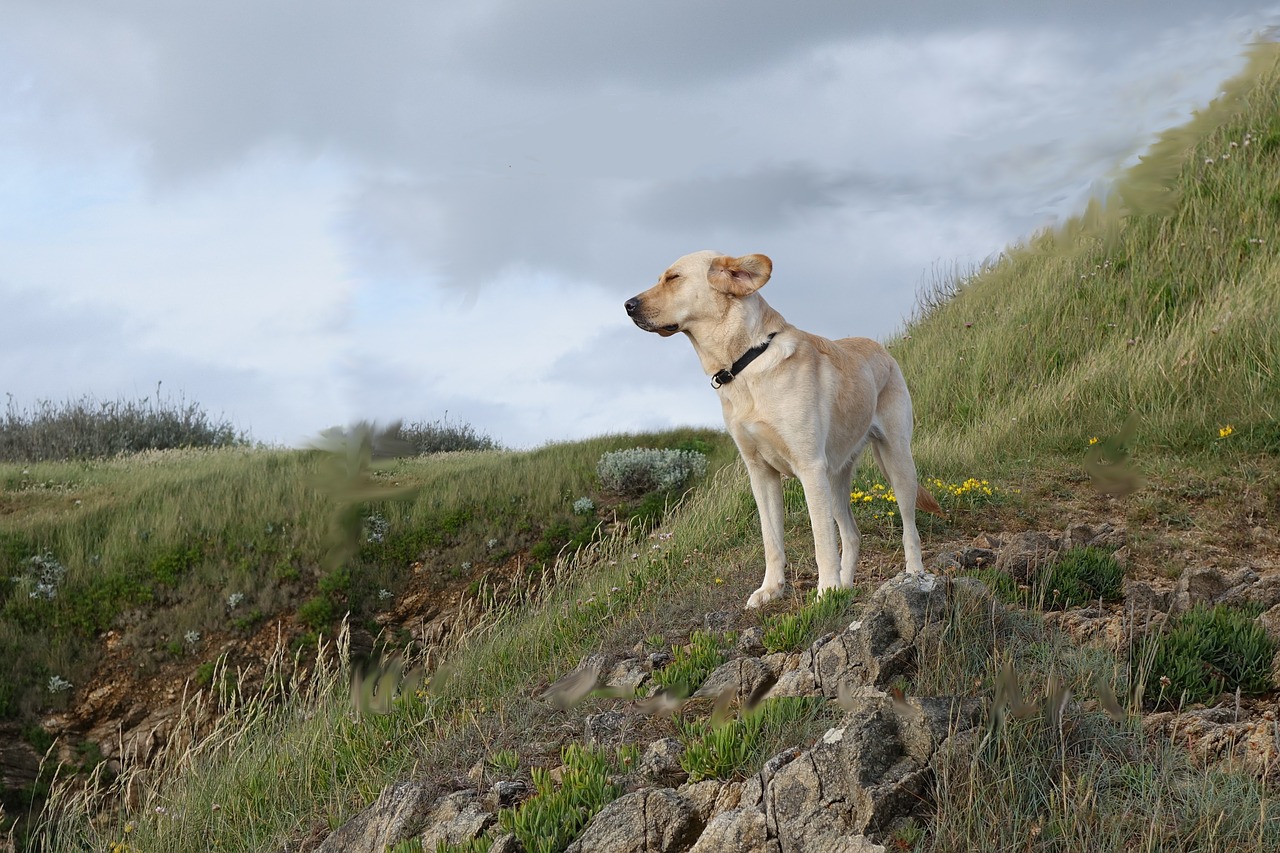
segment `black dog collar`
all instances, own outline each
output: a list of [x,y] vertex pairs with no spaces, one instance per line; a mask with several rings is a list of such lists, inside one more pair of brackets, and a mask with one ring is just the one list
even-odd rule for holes
[[771,333],[764,342],[751,348],[732,364],[730,368],[720,370],[711,377],[712,387],[718,389],[724,385],[729,383],[744,369],[759,356],[765,352],[776,333]]

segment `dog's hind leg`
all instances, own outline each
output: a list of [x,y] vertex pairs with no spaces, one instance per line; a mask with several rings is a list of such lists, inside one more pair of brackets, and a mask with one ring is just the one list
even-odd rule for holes
[[758,508],[766,563],[765,575],[761,585],[748,599],[746,608],[755,608],[781,597],[784,588],[786,561],[783,541],[784,535],[784,510],[782,485],[780,473],[761,461],[748,461],[744,453],[744,460],[747,464],[752,492]]
[[831,480],[831,490],[835,520],[839,530],[841,547],[840,568],[840,585],[843,589],[852,587],[858,560],[860,545],[860,533],[851,510],[849,495],[857,453],[840,470],[834,473]]
[[877,464],[890,482],[899,507],[902,524],[906,567],[909,573],[920,574],[924,572],[921,543],[915,517],[918,485],[916,469],[910,452],[909,437],[896,436],[879,439],[873,436],[872,449]]

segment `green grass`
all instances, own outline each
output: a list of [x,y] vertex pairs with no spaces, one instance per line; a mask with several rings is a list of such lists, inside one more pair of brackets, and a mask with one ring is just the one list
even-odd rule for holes
[[800,651],[807,647],[823,633],[842,627],[859,592],[853,589],[833,589],[820,596],[810,594],[798,612],[766,616],[762,624],[763,629],[762,643],[768,653]]
[[1022,586],[1009,574],[994,567],[985,567],[967,572],[969,576],[982,580],[995,596],[1006,603],[1041,609],[1060,610],[1078,607],[1091,602],[1117,602],[1123,597],[1124,569],[1109,550],[1093,547],[1076,547],[1066,551],[1031,577],[1028,585]]
[[563,770],[559,784],[554,783],[548,771],[535,767],[532,772],[535,795],[513,809],[505,809],[499,813],[499,825],[504,831],[514,833],[527,853],[561,853],[580,832],[597,812],[620,794],[620,789],[609,781],[610,775],[617,772],[618,764],[614,757],[604,752],[571,744],[564,749],[561,757]]

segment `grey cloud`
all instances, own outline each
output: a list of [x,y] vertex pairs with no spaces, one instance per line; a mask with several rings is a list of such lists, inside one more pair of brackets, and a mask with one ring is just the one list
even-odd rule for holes
[[629,211],[640,224],[657,230],[683,232],[714,221],[726,229],[758,230],[796,224],[809,215],[859,202],[881,207],[892,206],[906,198],[918,200],[934,189],[912,176],[821,169],[811,164],[792,163],[765,166],[750,171],[724,175],[655,181],[632,201]]
[[[801,4],[776,3],[771,0],[720,0],[692,3],[682,0],[653,0],[647,3],[591,2],[584,0],[546,0],[536,3],[493,4],[462,59],[478,70],[523,85],[581,81],[583,76],[681,90],[702,85],[706,80],[736,76],[843,38],[889,33],[932,33],[988,27],[1034,27],[1059,26],[1104,32],[1118,23],[1180,22],[1208,16],[1200,0],[1073,0],[965,0],[915,0],[908,4],[887,3],[882,0],[823,0]],[[1257,0],[1220,0],[1211,13],[1216,18],[1261,7]]]

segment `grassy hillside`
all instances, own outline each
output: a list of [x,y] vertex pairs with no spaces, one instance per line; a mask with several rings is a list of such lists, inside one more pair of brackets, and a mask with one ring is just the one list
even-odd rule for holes
[[1142,456],[1210,452],[1219,442],[1219,428],[1233,426],[1230,442],[1261,453],[1280,450],[1280,156],[1280,94],[1274,45],[1256,52],[1246,72],[1226,86],[1225,94],[1186,126],[1166,134],[1118,184],[1112,196],[1067,225],[1011,249],[970,277],[938,283],[918,318],[890,346],[905,368],[916,405],[921,455],[949,464],[1080,452],[1090,438],[1115,434],[1132,413],[1139,417],[1134,446]]
[[[1037,236],[973,277],[944,285],[892,348],[905,367],[917,406],[919,465],[948,511],[945,519],[922,521],[926,550],[969,541],[980,532],[1058,528],[1073,516],[1113,519],[1130,528],[1130,573],[1157,577],[1180,572],[1190,542],[1252,548],[1240,531],[1280,520],[1277,447],[1277,217],[1280,200],[1280,88],[1274,51],[1268,50],[1195,123],[1166,137],[1122,184],[1115,198],[1054,233]],[[51,850],[175,851],[305,849],[370,802],[386,785],[411,774],[440,781],[461,778],[478,762],[530,769],[556,765],[561,741],[579,739],[583,716],[617,701],[598,697],[564,713],[535,697],[592,651],[640,648],[695,655],[708,612],[730,612],[736,629],[760,625],[801,645],[848,616],[842,608],[816,615],[802,594],[813,585],[812,545],[801,492],[787,488],[787,541],[797,593],[762,614],[736,611],[759,580],[764,555],[743,470],[724,466],[649,538],[621,532],[561,561],[535,596],[495,602],[425,686],[412,680],[396,699],[371,708],[366,684],[338,657],[322,652],[315,667],[276,666],[288,688],[222,716],[215,733],[145,774],[127,770],[103,799],[65,789],[46,813]],[[1010,722],[991,753],[939,783],[935,821],[897,838],[898,849],[923,851],[1131,849],[1256,850],[1280,845],[1275,790],[1247,776],[1196,767],[1180,749],[1145,732],[1140,723],[1073,706],[1071,744],[1047,736],[1041,718]],[[571,503],[587,489],[599,453],[637,440],[605,439],[536,452],[400,462],[371,476],[379,487],[419,486],[413,501],[350,504],[357,517],[384,516],[407,545],[386,560],[362,546],[356,561],[370,591],[427,544],[428,531],[453,529],[442,567],[477,561],[480,547],[536,519],[572,519]],[[56,533],[75,512],[58,488],[22,488],[23,514],[52,541],[62,535],[84,570],[122,506],[189,504],[164,541],[183,542],[189,520],[201,518],[201,563],[178,574],[213,584],[235,565],[235,544],[280,520],[289,532],[261,570],[268,573],[282,553],[302,554],[319,590],[330,547],[264,503],[247,528],[202,508],[235,502],[251,470],[285,491],[315,471],[312,457],[259,454],[185,487],[187,473],[232,464],[216,454],[136,476],[136,497],[117,503],[83,533]],[[1100,672],[1137,714],[1145,707],[1130,691],[1134,660],[1075,647],[1033,610],[1013,614],[999,632],[979,614],[960,614],[907,692],[970,690],[989,697],[1006,661],[1031,684],[1059,675],[1075,697],[1095,701]],[[1135,458],[1148,484],[1122,501],[1091,491],[1081,466],[1091,439],[1112,436],[1136,412]],[[856,486],[867,586],[901,569],[900,536],[867,471]],[[131,475],[90,466],[74,487],[91,508],[95,487],[127,495]],[[432,498],[456,488],[478,512],[444,518]],[[789,728],[791,743],[817,737],[821,719]],[[73,469],[57,468],[30,475],[56,485]],[[522,516],[501,516],[515,494],[528,503]],[[723,437],[705,436],[722,460],[733,456]],[[654,719],[649,735],[675,734],[674,724]],[[138,524],[120,523],[123,549]],[[646,437],[668,447],[689,437]],[[337,509],[316,503],[313,519]]]

